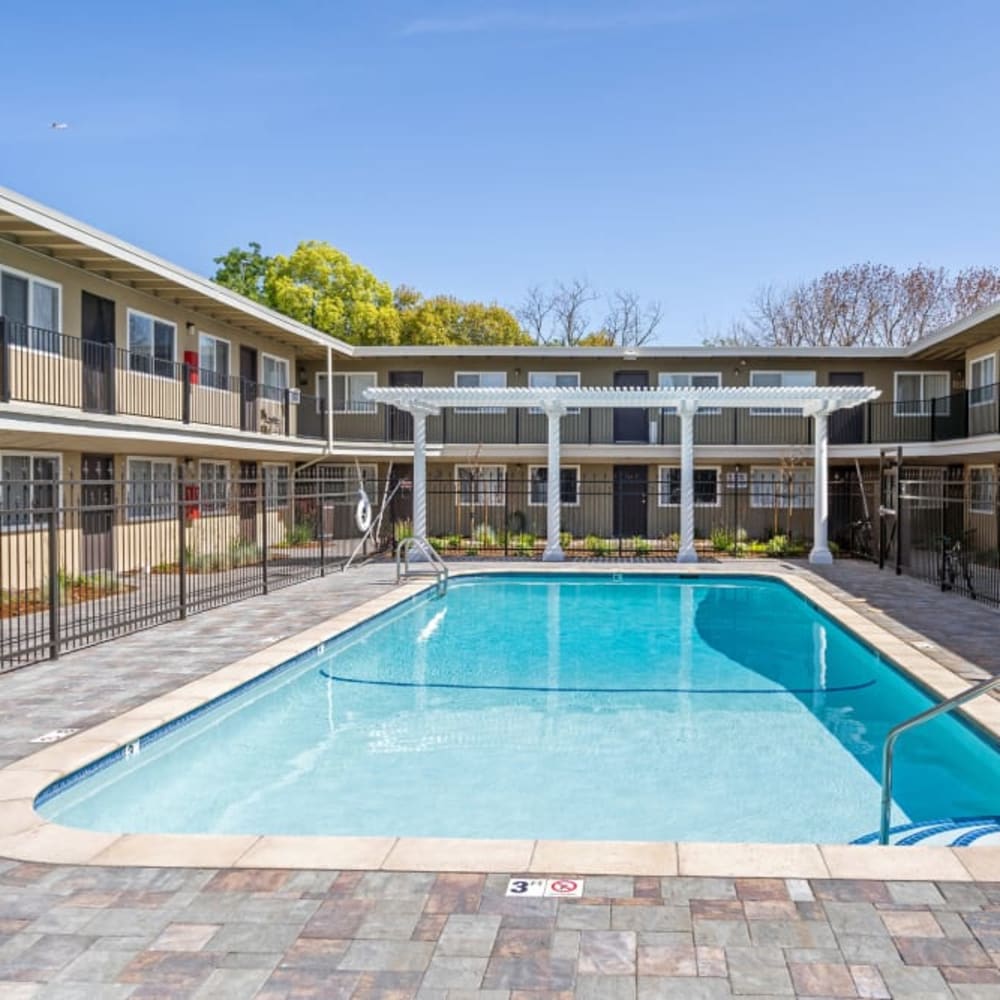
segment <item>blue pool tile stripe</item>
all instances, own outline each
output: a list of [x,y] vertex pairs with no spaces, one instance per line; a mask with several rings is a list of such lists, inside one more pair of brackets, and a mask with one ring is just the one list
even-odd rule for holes
[[715,688],[659,687],[598,688],[580,687],[515,685],[466,684],[438,682],[414,682],[362,679],[333,674],[320,668],[319,675],[326,679],[341,683],[360,685],[401,688],[440,689],[478,691],[507,691],[550,694],[556,693],[609,694],[696,694],[719,695],[774,695],[828,693],[860,690],[874,685],[876,681],[872,679],[858,684],[820,688]]
[[[1000,816],[980,816],[935,820],[928,820],[901,824],[890,829],[890,842],[895,846],[911,846],[943,833],[964,831],[947,846],[965,846],[984,836],[991,834],[1000,834]],[[878,831],[857,838],[850,843],[854,845],[877,844],[879,837]],[[891,838],[900,834],[908,835],[897,840]]]

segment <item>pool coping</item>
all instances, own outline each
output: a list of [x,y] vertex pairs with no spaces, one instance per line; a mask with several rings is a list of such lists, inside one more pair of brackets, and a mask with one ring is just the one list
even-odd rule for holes
[[[629,875],[876,879],[952,881],[1000,880],[1000,846],[948,847],[894,847],[810,844],[513,840],[446,838],[102,833],[48,822],[34,810],[34,800],[49,784],[141,739],[146,734],[273,670],[279,665],[427,591],[434,582],[423,578],[402,583],[394,589],[178,688],[0,769],[0,856],[28,862],[113,866],[477,872],[504,871],[522,874]],[[968,688],[970,683],[820,588],[806,566],[730,564],[643,565],[535,563],[522,565],[449,567],[452,578],[498,574],[598,574],[696,576],[741,576],[776,579],[791,588],[932,694],[946,699]],[[1000,741],[1000,700],[985,697],[964,707],[963,715]]]

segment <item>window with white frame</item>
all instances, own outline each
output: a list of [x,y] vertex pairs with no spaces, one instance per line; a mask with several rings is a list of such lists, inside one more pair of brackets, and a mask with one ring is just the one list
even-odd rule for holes
[[[333,409],[335,413],[354,414],[371,414],[376,412],[377,404],[373,401],[366,399],[363,394],[366,389],[377,387],[377,374],[373,372],[358,372],[354,373],[333,373]],[[321,409],[327,398],[326,373],[318,373],[316,382],[317,386],[317,395]]]
[[261,353],[261,394],[264,398],[279,402],[284,402],[289,383],[289,362],[285,359],[263,353]]
[[174,460],[130,457],[127,461],[127,487],[126,492],[127,515],[130,520],[168,519],[176,515],[176,466]]
[[938,400],[934,410],[936,414],[947,416],[950,411],[950,399],[949,395],[950,381],[948,372],[896,372],[894,391],[894,415],[898,417],[921,416],[930,416],[932,411],[932,400]]
[[971,510],[974,513],[991,515],[995,513],[996,507],[996,466],[971,466],[969,470],[969,483]]
[[[812,387],[816,385],[816,373],[812,371],[782,371],[750,371],[750,386],[766,388],[789,388]],[[801,408],[789,407],[755,407],[750,410],[751,415],[777,415],[790,416],[801,415]]]
[[353,506],[358,502],[359,477],[370,499],[374,499],[377,488],[377,467],[373,464],[363,464],[359,466],[344,464],[324,464],[316,467],[316,477],[320,479],[324,503],[332,503],[338,506]]
[[285,507],[288,503],[289,491],[289,469],[288,465],[268,464],[263,464],[264,493],[266,509],[273,510]]
[[767,508],[794,509],[811,508],[813,504],[813,468],[804,467],[784,469],[779,467],[766,466],[764,467],[752,467],[750,471],[750,507],[762,509]]
[[61,285],[0,267],[0,314],[7,322],[7,340],[9,344],[52,353],[61,353]]
[[[479,372],[456,372],[454,385],[459,388],[505,388],[507,383],[507,377],[505,372],[489,371]],[[484,407],[454,407],[454,413],[479,413],[502,414],[507,411],[504,407],[488,406]]]
[[[580,372],[528,372],[528,386],[534,388],[579,388],[581,383]],[[577,407],[571,407],[566,410],[566,414],[578,414],[581,410]],[[544,412],[541,408],[533,407],[529,412],[536,415]]]
[[970,365],[969,377],[969,402],[972,406],[992,403],[995,398],[996,366],[996,354],[990,354],[972,361]]
[[[720,471],[717,467],[694,469],[694,506],[718,506],[720,501],[718,488]],[[676,466],[659,466],[659,491],[658,506],[663,507],[679,506],[681,502],[681,468]]]
[[504,505],[506,490],[506,465],[456,465],[454,472],[459,487],[458,496],[458,506],[483,506],[496,507]]
[[[579,506],[579,486],[580,466],[560,466],[560,501],[563,506]],[[529,506],[547,506],[548,472],[547,466],[528,466],[529,484],[529,495],[528,502]]]
[[58,456],[33,453],[3,453],[0,457],[0,527],[6,530],[24,528],[33,528],[47,525],[58,498],[58,482],[60,471],[60,460]]
[[229,464],[224,462],[201,461],[200,466],[200,509],[202,514],[216,514],[225,513],[228,505],[229,487]]
[[199,355],[200,383],[213,388],[224,389],[229,389],[230,359],[230,345],[227,340],[205,333],[199,333]]
[[[721,373],[700,373],[686,372],[680,373],[660,372],[658,378],[659,388],[717,388],[722,386]],[[710,407],[708,408],[699,408],[697,412],[700,415],[714,415],[722,412],[719,408]],[[662,408],[663,414],[673,414],[677,413],[677,407],[667,406]]]
[[[898,474],[900,497],[907,502],[907,510],[941,510],[945,502],[945,468],[940,466],[904,466]],[[886,498],[886,502],[894,502],[891,490]]]
[[173,379],[175,372],[175,355],[176,325],[171,322],[133,310],[128,310],[128,336],[129,366],[132,371]]

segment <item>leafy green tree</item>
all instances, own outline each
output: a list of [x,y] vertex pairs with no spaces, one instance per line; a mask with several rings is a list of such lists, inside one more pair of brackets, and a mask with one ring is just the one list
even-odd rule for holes
[[401,321],[400,343],[414,345],[511,345],[530,346],[535,342],[525,333],[512,313],[495,303],[464,302],[453,297],[442,295],[425,298],[411,288],[402,285],[396,292],[395,298]]
[[236,246],[214,260],[218,267],[213,280],[252,300],[265,304],[269,304],[265,290],[265,278],[272,259],[261,253],[261,245],[254,241],[250,241],[246,250]]
[[390,286],[338,249],[323,241],[302,241],[290,256],[277,255],[271,259],[264,285],[269,304],[274,308],[321,331],[355,344],[395,344],[399,342],[400,319]]

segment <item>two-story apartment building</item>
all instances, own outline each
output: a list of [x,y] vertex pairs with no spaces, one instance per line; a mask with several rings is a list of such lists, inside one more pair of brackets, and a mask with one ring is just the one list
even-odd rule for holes
[[[413,457],[410,415],[367,399],[364,390],[379,386],[536,387],[725,387],[872,386],[882,391],[880,399],[831,416],[829,454],[834,480],[875,464],[882,448],[902,445],[907,462],[949,471],[970,483],[976,517],[996,519],[995,473],[1000,455],[1000,401],[997,394],[1000,306],[982,312],[903,349],[641,348],[637,349],[357,347],[338,341],[141,250],[7,190],[0,191],[0,479],[6,532],[30,531],[44,520],[34,513],[54,502],[47,483],[82,482],[80,504],[107,505],[100,483],[124,483],[127,493],[113,518],[83,518],[80,528],[83,569],[123,568],[130,522],[156,520],[182,483],[193,510],[192,541],[211,518],[227,518],[246,537],[239,501],[258,482],[272,539],[280,537],[296,480],[318,475],[343,485],[342,515],[323,522],[329,533],[350,533],[356,481],[406,480]],[[574,408],[563,417],[560,480],[564,529],[575,536],[660,537],[677,531],[680,482],[679,417],[670,407]],[[485,515],[518,532],[543,533],[547,477],[545,416],[529,407],[452,407],[427,422],[431,533],[469,535]],[[742,492],[746,529],[763,537],[775,530],[778,505],[789,514],[780,526],[808,536],[812,503],[812,421],[796,410],[770,406],[700,410],[694,419],[696,531],[705,536],[714,528],[723,495]],[[7,560],[4,585],[37,572]],[[141,560],[155,564],[163,553],[143,551]]]

